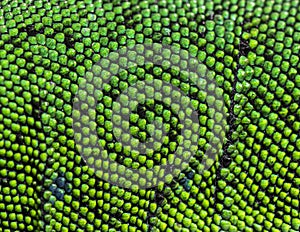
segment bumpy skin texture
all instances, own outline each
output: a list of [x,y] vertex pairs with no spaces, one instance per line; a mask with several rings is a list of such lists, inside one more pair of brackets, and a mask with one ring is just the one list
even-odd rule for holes
[[[201,1],[175,1],[171,0],[147,1],[107,1],[45,0],[39,1],[5,0],[0,2],[0,231],[231,231],[299,231],[300,140],[299,136],[300,120],[299,100],[300,96],[299,54],[300,46],[300,14],[299,1],[276,1],[272,0],[258,1]],[[78,88],[78,82],[93,65],[110,52],[121,46],[155,41],[164,44],[178,44],[182,48],[197,54],[198,59],[212,71],[214,78],[223,91],[228,117],[228,125],[222,153],[211,168],[199,175],[197,158],[192,160],[191,165],[169,184],[152,189],[131,191],[110,185],[95,176],[75,149],[72,125],[72,99]],[[210,135],[205,129],[208,123],[202,117],[200,134],[205,141],[199,145],[199,150],[205,150],[205,143]]]

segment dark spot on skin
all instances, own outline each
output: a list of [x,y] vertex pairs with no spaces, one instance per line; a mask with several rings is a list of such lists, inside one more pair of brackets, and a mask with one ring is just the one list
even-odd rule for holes
[[38,101],[33,100],[32,102],[33,110],[32,115],[35,119],[40,120],[41,118],[42,110],[40,104],[40,102]]
[[56,189],[55,192],[56,197],[60,200],[63,200],[64,196],[64,191],[60,189]]
[[155,202],[159,205],[161,205],[163,202],[165,198],[161,193],[157,192],[156,191],[155,198]]
[[59,98],[62,98],[63,97],[63,93],[61,92],[57,94],[58,99]]
[[173,130],[169,132],[168,137],[169,137],[171,141],[176,141],[176,139],[178,135],[176,131]]
[[193,171],[189,171],[191,172],[187,173],[187,177],[190,179],[193,179],[194,175],[194,172]]
[[70,35],[66,35],[65,38],[65,44],[67,47],[68,48],[73,48],[75,44],[75,42],[74,38]]
[[228,167],[229,166],[231,162],[231,158],[227,155],[226,154],[222,156],[221,161],[221,165],[224,167]]
[[65,179],[62,177],[58,177],[60,178],[57,178],[56,182],[59,187],[62,188],[64,187],[65,183]]
[[183,185],[183,186],[186,191],[190,191],[191,187],[188,182],[187,180]]
[[51,187],[50,185],[49,189],[53,194],[55,190],[56,190],[57,186],[53,184],[51,184]]
[[25,30],[29,36],[35,36],[39,33],[34,27],[34,25],[28,25]]
[[180,180],[179,181],[180,184],[184,184],[187,180],[187,178],[185,177]]
[[143,105],[138,104],[137,109],[137,113],[140,117],[144,118],[146,113],[146,107],[142,106]]
[[21,133],[17,133],[16,135],[16,139],[19,145],[20,144],[24,144],[23,135]]
[[114,101],[118,98],[119,94],[117,93],[111,92],[111,91],[107,93],[108,96],[112,98],[113,102]]
[[250,43],[246,40],[242,39],[240,41],[239,51],[241,55],[246,56],[247,56],[247,55],[251,50],[249,44]]
[[65,190],[68,194],[69,193],[72,191],[72,185],[69,183],[68,182],[65,186]]

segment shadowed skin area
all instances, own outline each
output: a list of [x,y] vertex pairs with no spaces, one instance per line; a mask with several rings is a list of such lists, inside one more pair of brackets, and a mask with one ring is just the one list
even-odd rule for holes
[[[200,231],[299,231],[300,224],[299,207],[300,112],[299,107],[300,90],[299,61],[300,39],[300,24],[299,1],[201,1],[176,1],[172,0],[152,1],[78,1],[74,0],[12,1],[3,0],[0,6],[0,231]],[[202,173],[201,164],[213,127],[205,101],[201,101],[198,92],[190,92],[190,97],[199,103],[200,138],[199,151],[190,161],[189,167],[184,170],[169,183],[145,190],[130,190],[114,186],[96,177],[82,158],[76,148],[72,126],[72,101],[87,70],[118,47],[145,43],[158,43],[177,46],[190,52],[211,71],[216,82],[222,90],[227,116],[226,141],[214,164]],[[130,70],[118,85],[131,83],[132,76],[139,76],[138,70]],[[168,135],[173,143],[181,132],[177,127]],[[168,152],[146,159],[159,163],[161,157],[168,157]],[[132,157],[128,157],[129,165],[152,165],[140,163]],[[155,76],[155,67],[142,70]],[[143,105],[136,113],[143,120]],[[98,125],[106,134],[110,130],[104,125]],[[115,142],[105,138],[113,151]],[[178,76],[171,75],[171,80],[182,82]]]

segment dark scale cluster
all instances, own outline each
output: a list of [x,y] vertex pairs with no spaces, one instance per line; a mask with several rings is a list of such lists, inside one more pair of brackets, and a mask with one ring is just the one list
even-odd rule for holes
[[[191,1],[143,1],[49,0],[35,1],[5,0],[0,2],[0,231],[152,231],[273,231],[299,231],[300,225],[299,205],[300,113],[299,107],[300,91],[299,61],[300,39],[300,22],[299,1],[254,1],[220,0],[208,1],[197,0]],[[130,69],[116,87],[132,84],[132,76],[140,76],[140,70],[151,75],[165,76],[173,84],[185,84],[199,114],[199,132],[198,151],[190,160],[188,167],[166,184],[145,190],[120,188],[97,177],[77,150],[74,138],[72,111],[74,97],[78,91],[80,82],[86,80],[86,73],[104,57],[124,46],[154,43],[176,46],[186,50],[211,71],[211,76],[218,86],[213,86],[214,92],[224,99],[227,117],[226,137],[222,151],[209,169],[203,170],[201,163],[212,137],[213,119],[219,121],[226,120],[220,116],[213,116],[201,92],[170,70],[163,70],[159,67]],[[153,118],[148,115],[173,117],[175,121],[176,115],[160,102],[156,102],[155,106],[139,105],[131,118],[132,135],[142,141],[150,137],[145,127]],[[156,157],[168,157],[169,151],[162,155],[158,150],[157,156],[134,160],[134,157],[127,157],[140,165],[154,160],[158,164],[162,161]],[[110,136],[100,138],[111,129],[100,125],[108,120],[104,117],[98,126],[105,132],[99,138],[112,143],[110,149],[115,149],[115,142]],[[177,125],[167,134],[171,141],[176,141],[181,132]],[[106,91],[110,102],[117,99],[121,91]],[[121,149],[116,159],[120,163],[124,162]],[[175,146],[171,142],[165,146]]]

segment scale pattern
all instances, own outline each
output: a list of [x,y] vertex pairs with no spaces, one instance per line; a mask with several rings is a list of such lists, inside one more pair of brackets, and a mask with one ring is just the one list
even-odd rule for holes
[[[300,8],[298,0],[285,1],[281,0],[220,0],[206,1],[202,0],[182,1],[168,0],[150,1],[46,0],[3,0],[0,4],[0,231],[180,231],[300,231],[299,203],[300,167],[300,112],[299,108],[300,92],[299,58],[300,42]],[[201,155],[191,160],[190,166],[168,184],[147,190],[126,190],[102,181],[93,174],[75,148],[74,133],[72,126],[72,100],[78,89],[79,82],[84,80],[86,72],[103,57],[123,46],[144,43],[158,43],[178,46],[189,51],[210,69],[225,101],[228,125],[223,150],[211,168],[199,174]],[[204,151],[211,135],[208,130],[213,124],[208,118],[209,113],[200,97],[195,104],[199,104],[201,122],[199,151]],[[130,71],[133,73],[116,82],[120,89],[131,83],[133,74],[152,72],[153,75],[162,75],[160,70],[146,69]],[[164,157],[156,156],[146,160],[128,157],[128,165],[145,165],[149,167]],[[140,121],[135,128],[142,136],[147,122],[141,115],[135,114],[132,121]],[[98,123],[106,134],[112,129],[105,122],[109,116]],[[169,114],[168,110],[163,111],[160,106],[153,113],[166,112],[162,117]],[[173,76],[174,83],[181,80]],[[114,144],[108,135],[105,139]],[[110,99],[106,101],[108,109]]]

